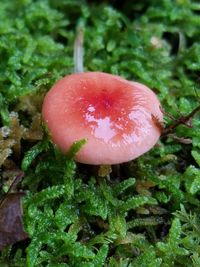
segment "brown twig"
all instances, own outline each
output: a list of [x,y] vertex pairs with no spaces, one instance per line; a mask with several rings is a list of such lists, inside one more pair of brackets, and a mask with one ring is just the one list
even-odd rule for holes
[[163,129],[161,137],[163,137],[171,133],[172,133],[173,130],[180,125],[183,124],[188,127],[191,128],[192,126],[190,122],[190,121],[197,112],[200,111],[200,105],[198,106],[194,109],[187,115],[184,116],[184,115],[181,116],[177,119],[170,125],[164,129]]
[[188,138],[179,137],[176,135],[172,133],[169,133],[167,136],[180,143],[185,144],[191,144],[192,143],[192,139]]

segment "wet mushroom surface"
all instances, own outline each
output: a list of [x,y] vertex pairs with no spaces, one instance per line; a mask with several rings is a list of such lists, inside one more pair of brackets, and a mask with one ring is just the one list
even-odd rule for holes
[[86,139],[86,143],[82,149],[76,154],[76,160],[83,163],[94,164],[115,164],[129,161],[139,156],[147,151],[154,146],[161,134],[160,130],[155,123],[153,119],[155,117],[162,123],[163,116],[160,107],[159,101],[155,94],[148,88],[144,85],[134,82],[130,82],[118,76],[99,72],[87,72],[85,73],[73,74],[65,77],[57,82],[46,95],[44,101],[42,111],[42,116],[48,127],[51,137],[55,143],[63,152],[67,152],[74,142],[82,139]]

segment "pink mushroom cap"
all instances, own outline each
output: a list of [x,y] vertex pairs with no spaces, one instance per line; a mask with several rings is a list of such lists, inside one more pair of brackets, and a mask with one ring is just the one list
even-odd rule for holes
[[159,122],[163,122],[163,115],[160,109],[160,103],[154,92],[144,85],[136,82],[128,81],[118,76],[100,72],[84,72],[66,76],[57,82],[49,91],[45,97],[42,109],[42,116],[44,121],[47,125],[53,142],[58,146],[63,153],[66,153],[74,142],[82,139],[86,139],[86,143],[77,154],[75,158],[77,162],[96,165],[103,164],[117,164],[130,161],[138,157],[152,148],[159,139],[161,132],[160,128],[155,121]]

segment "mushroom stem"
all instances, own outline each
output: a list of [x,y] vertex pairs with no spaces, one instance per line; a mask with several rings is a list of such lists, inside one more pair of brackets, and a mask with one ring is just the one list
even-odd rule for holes
[[77,73],[82,72],[84,71],[83,62],[83,58],[84,52],[83,45],[84,35],[83,28],[81,28],[79,27],[77,31],[77,36],[74,43],[74,72]]

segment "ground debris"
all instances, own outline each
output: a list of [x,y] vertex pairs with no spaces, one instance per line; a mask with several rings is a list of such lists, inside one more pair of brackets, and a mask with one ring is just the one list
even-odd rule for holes
[[43,135],[41,124],[41,117],[40,113],[37,113],[33,116],[31,125],[28,128],[23,126],[20,122],[19,117],[17,112],[11,112],[10,115],[10,126],[4,126],[0,128],[0,167],[5,164],[5,162],[13,152],[15,156],[14,157],[19,158],[21,153],[21,141],[24,140],[30,141],[32,142],[37,141],[42,139]]
[[7,194],[5,198],[3,200],[0,205],[0,252],[6,245],[11,245],[17,242],[25,239],[28,237],[26,233],[24,231],[22,223],[22,217],[21,200],[24,195],[23,193],[11,193]]

